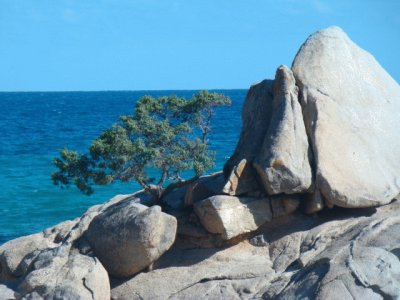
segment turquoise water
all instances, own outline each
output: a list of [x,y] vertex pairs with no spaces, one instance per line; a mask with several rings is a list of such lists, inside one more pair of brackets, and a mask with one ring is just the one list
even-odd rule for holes
[[[65,146],[69,148],[84,151],[93,139],[103,130],[116,121],[119,115],[131,113],[135,101],[144,95],[158,96],[172,94],[189,98],[197,91],[122,91],[120,92],[100,92],[0,93],[0,244],[17,237],[37,232],[65,220],[80,216],[89,206],[104,202],[115,194],[130,193],[140,188],[136,183],[110,185],[96,188],[95,193],[89,197],[81,194],[74,188],[62,190],[52,184],[50,176],[54,169],[51,163],[52,158],[57,155],[59,150]],[[225,90],[219,91],[232,98],[232,106],[217,109],[213,122],[213,131],[210,136],[210,148],[217,152],[216,167],[210,171],[220,170],[228,157],[232,154],[240,132],[241,122],[241,110],[246,90]]]

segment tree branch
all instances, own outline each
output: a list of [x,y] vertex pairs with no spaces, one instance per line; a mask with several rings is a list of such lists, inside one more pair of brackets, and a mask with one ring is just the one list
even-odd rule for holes
[[162,174],[160,179],[158,183],[157,184],[158,187],[162,187],[164,183],[167,178],[168,174],[168,170],[164,165],[162,168]]
[[199,176],[195,176],[187,180],[180,181],[173,183],[172,183],[165,188],[160,198],[161,201],[159,202],[162,202],[162,199],[167,195],[177,188],[179,188],[181,187],[192,183],[199,179]]

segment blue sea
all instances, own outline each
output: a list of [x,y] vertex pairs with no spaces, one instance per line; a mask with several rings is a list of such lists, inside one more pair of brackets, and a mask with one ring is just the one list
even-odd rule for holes
[[[135,103],[142,95],[160,96],[173,94],[189,98],[197,91],[113,91],[109,92],[0,92],[0,244],[17,237],[41,231],[62,221],[78,217],[90,206],[104,202],[117,194],[133,192],[141,188],[134,182],[124,184],[120,183],[96,188],[93,196],[85,196],[74,188],[62,190],[51,182],[50,175],[55,170],[51,162],[52,158],[58,155],[59,150],[64,147],[84,152],[94,138],[116,121],[119,115],[131,114]],[[210,148],[216,152],[216,166],[212,171],[220,170],[235,148],[241,127],[241,109],[247,90],[217,90],[231,98],[232,106],[217,108],[212,125],[213,130],[210,136]]]

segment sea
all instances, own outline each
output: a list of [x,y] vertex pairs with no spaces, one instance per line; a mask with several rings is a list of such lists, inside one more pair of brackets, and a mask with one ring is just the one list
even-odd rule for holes
[[[95,193],[90,196],[83,195],[75,187],[61,189],[53,184],[50,175],[56,170],[52,163],[52,159],[57,156],[60,150],[64,147],[82,152],[86,151],[92,140],[118,120],[118,116],[131,114],[136,101],[144,95],[150,95],[155,97],[174,94],[180,97],[189,98],[198,91],[186,90],[184,91],[112,91],[90,92],[0,92],[0,245],[14,238],[39,232],[60,222],[78,217],[93,205],[105,202],[116,194],[129,194],[141,189],[136,182],[118,183],[105,186],[95,186]],[[235,148],[241,130],[241,110],[247,90],[213,90],[231,97],[232,102],[231,106],[217,108],[212,123],[212,131],[210,135],[210,149],[216,152],[215,167],[207,172],[209,173],[220,170]]]

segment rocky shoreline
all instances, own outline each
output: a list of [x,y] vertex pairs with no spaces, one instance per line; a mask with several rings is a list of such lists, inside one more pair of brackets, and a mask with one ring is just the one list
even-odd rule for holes
[[0,247],[0,299],[282,299],[394,299],[400,297],[400,205],[398,197],[400,190],[400,136],[397,129],[400,125],[400,87],[370,54],[355,45],[339,27],[330,27],[311,35],[301,47],[291,67],[279,66],[274,80],[265,80],[251,87],[243,107],[241,135],[235,151],[221,172],[202,177],[172,191],[164,200],[163,211],[144,190],[128,195],[118,195],[104,204],[91,207],[79,218],[61,223],[40,233],[15,239]]

